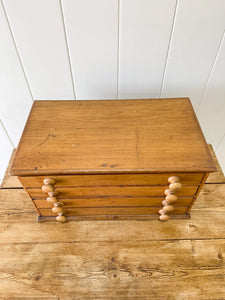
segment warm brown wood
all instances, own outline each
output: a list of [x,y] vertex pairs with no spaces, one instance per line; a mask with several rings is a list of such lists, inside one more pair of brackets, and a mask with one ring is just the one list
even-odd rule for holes
[[[58,199],[56,197],[47,197],[46,201],[43,201],[47,203],[48,202],[48,203],[55,203],[58,202]],[[47,201],[47,202],[46,201]]]
[[[217,170],[217,172],[210,173],[206,181],[207,184],[207,182],[216,183],[225,183],[225,179],[221,169],[219,165],[216,157],[212,147],[211,145],[208,145],[210,151],[213,158],[213,160]],[[12,155],[10,161],[9,165],[7,169],[4,177],[2,181],[1,188],[21,187],[23,187],[22,186],[19,180],[16,176],[11,176],[10,177],[9,172],[14,155],[16,150],[14,150]],[[188,185],[198,183],[196,182],[188,182]],[[41,186],[42,185],[41,183],[37,186]],[[194,176],[197,174],[195,173],[192,175]],[[42,176],[38,176],[37,178],[39,178]],[[36,187],[32,185],[31,187]],[[190,175],[192,174],[188,174],[186,175]],[[36,178],[36,177],[32,177],[32,178]],[[184,181],[182,178],[182,182]]]
[[181,180],[179,176],[172,176],[168,178],[168,181],[169,183],[180,182]]
[[55,180],[52,178],[45,178],[43,181],[44,185],[54,185],[55,184]]
[[173,203],[173,202],[177,201],[178,197],[176,195],[172,194],[171,194],[167,196],[166,195],[165,199],[167,202],[168,203]]
[[15,175],[36,175],[90,173],[96,173],[155,172],[206,172],[215,171],[215,167],[191,104],[188,98],[178,99],[156,99],[122,100],[92,101],[35,101],[21,140],[10,172]]
[[1,202],[0,217],[1,242],[16,243],[20,243],[27,244],[29,241],[33,243],[58,243],[67,241],[80,242],[90,242],[107,240],[111,242],[121,241],[122,242],[136,241],[137,246],[139,242],[144,240],[148,242],[158,240],[174,241],[181,239],[190,240],[201,239],[205,240],[210,239],[218,239],[225,238],[224,230],[225,226],[225,205],[224,200],[225,188],[225,184],[205,184],[202,191],[193,208],[191,214],[192,218],[189,220],[173,220],[164,224],[160,224],[159,220],[147,222],[143,221],[137,222],[135,220],[125,221],[113,221],[107,222],[103,221],[81,222],[73,222],[67,224],[59,231],[55,224],[47,223],[43,225],[35,222],[36,218],[36,214],[32,204],[24,190],[18,189],[6,189],[0,190],[0,204]]
[[63,223],[67,221],[66,215],[65,217],[62,213],[58,213],[60,214],[56,217],[56,221]]
[[[116,196],[120,197],[124,197],[124,196],[132,198],[133,197],[152,197],[156,196],[163,197],[164,195],[164,191],[166,187],[162,186],[132,186],[128,187],[89,187],[81,188],[77,187],[71,188],[55,188],[58,193],[58,199],[72,197],[112,197]],[[185,186],[176,192],[176,195],[181,196],[192,196],[196,193],[198,186]],[[27,190],[33,199],[46,199],[46,194],[41,189],[37,188],[29,188]]]
[[167,214],[162,213],[159,217],[159,220],[162,221],[168,221],[170,218],[171,217]]
[[[63,199],[64,206],[67,207],[91,207],[124,206],[159,206],[161,205],[164,198],[163,198],[157,197],[159,198],[95,198],[73,199]],[[59,201],[54,199],[54,202],[48,202],[45,200],[34,200],[34,202],[37,208],[49,208],[53,207],[53,203]],[[173,203],[173,205],[180,206],[189,206],[192,202],[193,198],[189,197],[179,197],[179,200],[175,203]]]
[[[105,219],[107,219],[107,215],[128,215],[126,216],[133,215],[131,216],[138,215],[147,215],[158,214],[158,212],[161,207],[102,207],[104,208],[99,207],[97,208],[70,208],[64,209],[64,214],[67,216],[88,215],[92,215],[94,220],[96,215],[106,215]],[[178,206],[174,208],[173,212],[170,213],[172,214],[185,214],[187,210],[187,207],[178,207]],[[56,213],[51,210],[53,209],[39,209],[42,216],[54,216],[55,214]]]
[[[66,220],[69,221],[103,221],[107,220],[116,221],[116,222],[128,220],[143,221],[148,221],[159,220],[159,214],[145,215],[143,214],[139,215],[135,214],[137,215],[94,215],[96,216],[90,215],[78,215],[66,216]],[[173,214],[168,217],[173,220],[181,220],[190,219],[190,214]],[[56,217],[50,216],[38,216],[37,221],[42,223],[45,222],[54,222],[56,221]]]
[[[34,243],[30,240],[28,244],[5,244],[1,245],[1,271],[2,282],[0,286],[1,299],[20,299],[69,300],[73,299],[86,300],[110,300],[114,299],[123,300],[131,299],[144,300],[152,299],[161,300],[166,299],[170,300],[191,299],[197,300],[216,299],[224,299],[225,290],[224,279],[224,256],[225,246],[224,239],[214,240],[190,240],[164,241],[155,240],[150,242],[147,240],[139,241],[137,246],[136,240],[124,241],[110,241],[105,234],[105,240],[92,242],[88,241],[72,243],[68,241],[61,243]],[[58,232],[63,232],[65,228],[72,223],[66,223],[57,225]],[[168,226],[169,222],[165,223],[159,226]],[[79,236],[79,232],[75,231],[74,235]],[[38,224],[43,227],[47,224]]]
[[191,204],[188,209],[188,212],[189,214],[192,207],[193,206],[195,201],[202,189],[207,178],[209,174],[210,173],[205,173],[205,175],[200,186],[199,185],[196,193],[193,198],[193,200]]
[[[79,186],[77,187],[86,186],[121,186],[144,185],[168,185],[168,177],[174,174],[168,173],[170,174],[118,174],[110,175],[112,174],[96,175],[73,175],[53,176],[55,183],[54,187]],[[204,175],[204,173],[177,173],[183,185],[197,185],[201,183]],[[25,187],[41,187],[45,178],[44,176],[30,176],[28,177],[20,177],[21,181]]]
[[63,207],[64,203],[62,202],[57,202],[52,205],[55,207],[52,208],[52,212],[56,214],[62,214],[64,212]]
[[54,186],[53,186],[49,184],[47,185],[43,185],[42,188],[42,192],[49,193],[54,191]]
[[6,170],[5,175],[1,183],[0,189],[1,188],[9,188],[13,187],[13,188],[17,187],[21,187],[22,189],[22,185],[18,178],[19,177],[14,176],[10,176],[9,171],[10,173],[11,166],[13,162],[14,156],[15,158],[16,149],[14,149],[12,153],[8,167]]
[[[82,215],[99,215],[112,216],[117,219],[124,215],[158,215],[158,211],[163,215],[171,213],[174,207],[169,204],[176,201],[175,197],[192,197],[192,203],[182,211],[179,205],[179,200],[174,210],[173,215],[189,213],[190,209],[202,186],[207,174],[215,170],[215,166],[190,101],[187,97],[178,99],[151,99],[96,101],[36,101],[33,106],[11,167],[11,174],[18,175],[26,191],[32,200],[40,216],[46,216],[46,211],[56,214],[61,214],[57,220],[63,220],[64,211],[62,205],[58,205],[58,199],[75,199],[100,198],[112,200],[118,198],[117,204],[112,206],[76,208],[78,212],[68,206],[69,214]],[[151,202],[146,206],[128,206],[120,205],[120,199],[127,198],[133,198],[160,197],[160,206],[151,206]],[[46,199],[46,203],[54,205],[49,209],[37,207],[37,199]],[[50,115],[58,115],[57,122]],[[161,216],[164,221],[167,216]],[[107,211],[102,213],[103,208]]]
[[164,207],[163,205],[162,211],[167,214],[168,213],[172,212],[173,210],[174,212],[174,206],[170,205],[165,205]]
[[171,183],[169,186],[169,189],[173,190],[171,191],[176,191],[182,188],[182,184],[179,182],[173,182],[175,183]]

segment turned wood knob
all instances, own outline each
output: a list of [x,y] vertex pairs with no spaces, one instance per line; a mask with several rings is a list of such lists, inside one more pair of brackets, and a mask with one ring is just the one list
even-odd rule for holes
[[163,207],[162,210],[164,213],[168,213],[173,211],[174,209],[174,207],[170,205],[167,205]]
[[159,219],[162,221],[166,221],[170,219],[169,215],[165,214],[163,214],[159,216]]
[[168,178],[168,182],[170,183],[169,188],[170,189],[175,191],[176,190],[180,189],[182,186],[182,184],[180,182],[180,178],[176,176],[172,176]]
[[57,214],[62,213],[63,213],[63,208],[61,207],[65,204],[62,202],[57,202],[53,204],[54,206],[52,209],[53,212]]
[[164,206],[171,204],[170,203],[170,202],[165,201],[167,200],[163,200],[161,204]]
[[65,204],[61,201],[59,201],[53,204],[55,207],[62,206]]
[[46,202],[54,203],[58,202],[58,199],[56,197],[52,196],[48,197],[46,200],[48,201]]
[[174,191],[169,189],[166,189],[164,192],[166,196],[174,194]]
[[60,194],[59,193],[58,191],[53,191],[48,193],[49,197],[56,197]]
[[60,206],[55,206],[57,207],[53,207],[52,210],[55,214],[63,213],[63,208]]
[[42,187],[42,191],[48,193],[55,191],[54,190],[54,186],[53,186],[49,184],[47,185],[43,185]]
[[182,188],[182,184],[179,182],[173,182],[175,183],[171,183],[169,186],[169,190],[170,189],[173,191],[175,191]]
[[165,199],[168,203],[172,203],[176,201],[178,200],[176,199],[178,199],[176,195],[172,194],[171,194],[167,196],[166,195]]
[[180,182],[180,178],[177,176],[172,176],[168,178],[168,181],[169,183]]
[[61,223],[66,222],[67,219],[66,218],[62,213],[58,213],[60,214],[56,217],[56,220],[59,222],[63,222]]
[[47,178],[43,180],[43,183],[46,185],[54,185],[55,184],[55,180],[51,178]]

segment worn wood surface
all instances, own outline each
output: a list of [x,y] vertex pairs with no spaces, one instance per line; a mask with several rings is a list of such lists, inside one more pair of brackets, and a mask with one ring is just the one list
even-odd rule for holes
[[[208,183],[225,183],[225,178],[223,174],[220,166],[216,158],[215,154],[211,145],[208,145],[209,149],[210,152],[213,158],[214,163],[216,167],[217,172],[210,173],[206,181]],[[15,155],[15,151],[17,150],[14,150],[12,154],[10,162],[5,174],[5,176],[2,182],[1,187],[2,188],[10,188],[15,187],[19,188],[20,186],[22,189],[22,185],[19,180],[16,176],[11,176],[9,175],[9,171],[11,167],[12,162]]]
[[[164,191],[169,188],[166,186],[131,186],[129,187],[89,187],[81,188],[77,187],[71,188],[57,188],[55,189],[59,194],[57,198],[61,199],[62,198],[72,197],[74,198],[79,197],[77,198],[84,197],[82,198],[91,197],[114,197],[116,196],[120,198],[126,196],[131,198],[140,197],[152,197],[157,196],[161,197],[164,195]],[[184,186],[176,192],[176,195],[181,196],[192,196],[196,193],[198,186]],[[27,190],[33,199],[44,199],[49,195],[43,192],[40,188],[31,188]]]
[[[135,206],[162,206],[162,201],[166,198],[161,198],[157,197],[159,198],[96,198],[74,199],[62,199],[60,200],[64,203],[63,207],[105,207],[126,206],[130,207]],[[173,205],[177,206],[189,206],[191,203],[193,199],[192,197],[179,197],[179,200]],[[45,200],[34,200],[35,204],[38,208],[52,208],[54,204]]]
[[192,209],[191,219],[183,220],[169,220],[166,224],[157,220],[147,221],[79,221],[62,224],[54,223],[37,223],[35,210],[28,196],[13,177],[6,176],[3,183],[3,187],[0,191],[0,251],[1,255],[0,264],[0,299],[42,299],[46,300],[57,299],[63,300],[78,299],[147,299],[179,299],[225,299],[225,265],[224,261],[225,253],[225,181],[220,168],[218,172],[209,177]]
[[82,101],[35,101],[26,125],[10,172],[14,175],[78,174],[85,173],[131,173],[146,172],[150,173],[179,172],[210,172],[216,170],[190,101],[188,98],[179,98],[175,99],[157,99]]
[[[167,174],[119,174],[89,175],[68,175],[60,176],[56,175],[51,177],[55,180],[54,187],[67,187],[102,186],[119,186],[154,185],[168,185],[168,178],[172,176],[178,176],[180,181],[184,185],[197,185],[201,183],[204,177],[204,173],[171,173]],[[43,182],[47,176],[27,176],[23,177],[20,177],[20,181],[22,182],[25,187],[43,187]]]

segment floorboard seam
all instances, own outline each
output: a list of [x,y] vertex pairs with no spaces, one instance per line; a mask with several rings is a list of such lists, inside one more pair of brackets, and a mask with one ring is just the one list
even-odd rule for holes
[[[45,245],[46,244],[79,244],[102,243],[106,243],[110,244],[115,243],[123,243],[130,244],[131,242],[123,240],[119,240],[111,241],[99,240],[101,241],[64,241],[56,242],[58,241],[52,242],[28,242],[4,243],[0,243],[0,246],[9,245],[20,245],[35,244],[33,245],[41,244]],[[136,240],[136,242],[170,242],[189,241],[208,241],[225,240],[225,237],[221,237],[223,238],[200,238],[174,239],[170,239],[150,240]],[[134,242],[133,240],[132,243]]]

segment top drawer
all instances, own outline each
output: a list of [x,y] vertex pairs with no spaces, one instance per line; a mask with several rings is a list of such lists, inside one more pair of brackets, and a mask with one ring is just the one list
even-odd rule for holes
[[53,178],[55,181],[55,187],[70,187],[104,186],[128,186],[145,185],[149,186],[154,185],[161,185],[165,186],[168,185],[168,178],[171,176],[178,176],[182,185],[197,185],[201,183],[204,177],[204,173],[165,173],[163,174],[117,174],[85,175],[64,175],[56,176],[58,175],[48,176],[36,176],[20,177],[21,183],[26,187],[41,187],[43,184],[43,180],[47,178]]

